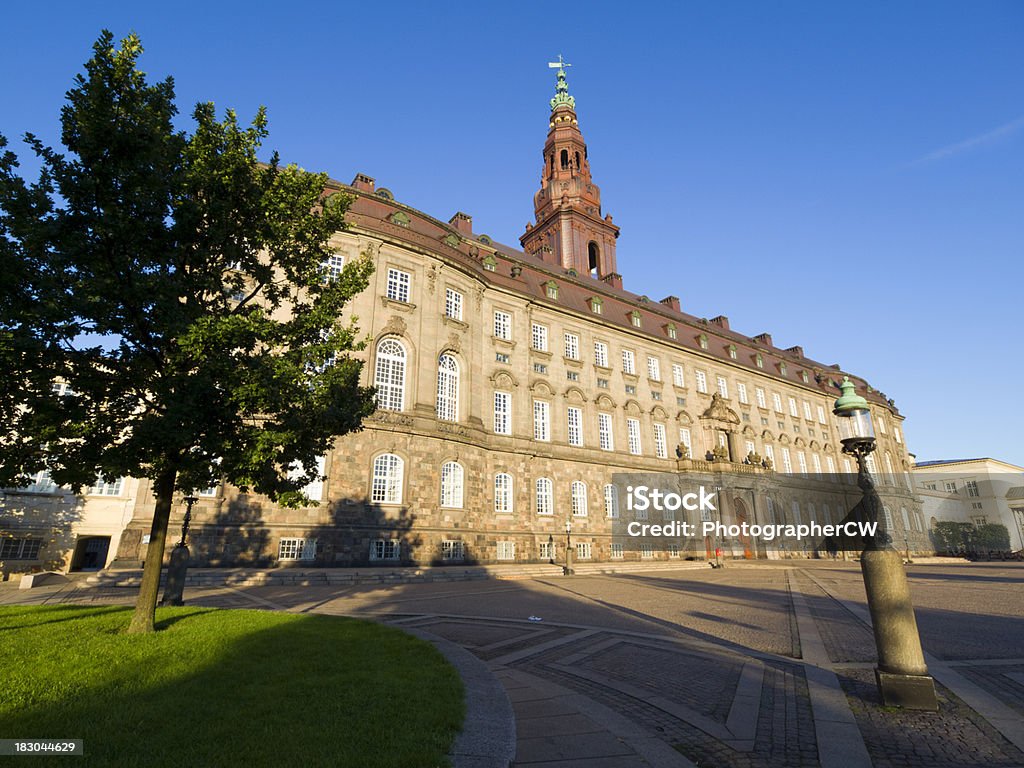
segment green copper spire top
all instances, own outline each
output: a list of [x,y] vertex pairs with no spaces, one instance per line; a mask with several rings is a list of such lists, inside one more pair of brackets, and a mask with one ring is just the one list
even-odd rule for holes
[[835,401],[834,408],[834,412],[838,415],[848,414],[853,411],[864,410],[868,410],[868,404],[865,398],[856,394],[854,383],[846,376],[840,385],[842,395]]
[[565,63],[560,53],[557,62],[549,62],[549,68],[558,68],[557,74],[556,95],[550,101],[552,112],[561,104],[565,104],[574,109],[575,105],[575,100],[568,92],[568,88],[566,77],[565,68],[571,66],[571,64]]

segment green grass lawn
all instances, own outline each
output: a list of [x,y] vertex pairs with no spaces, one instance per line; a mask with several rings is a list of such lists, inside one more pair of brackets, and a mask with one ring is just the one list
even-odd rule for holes
[[132,611],[119,607],[34,606],[0,608],[0,738],[84,738],[86,757],[29,758],[31,765],[110,766],[327,766],[425,768],[447,765],[446,753],[464,718],[463,691],[458,675],[431,645],[393,628],[341,617],[191,607],[158,609],[156,634],[124,635]]

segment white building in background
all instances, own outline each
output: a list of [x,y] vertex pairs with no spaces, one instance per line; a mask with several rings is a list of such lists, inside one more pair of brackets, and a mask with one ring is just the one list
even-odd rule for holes
[[967,459],[918,462],[911,468],[916,492],[923,501],[923,513],[931,529],[938,522],[954,522],[971,523],[977,526],[988,524],[1002,524],[1008,529],[1011,550],[1024,549],[1024,467],[990,458]]

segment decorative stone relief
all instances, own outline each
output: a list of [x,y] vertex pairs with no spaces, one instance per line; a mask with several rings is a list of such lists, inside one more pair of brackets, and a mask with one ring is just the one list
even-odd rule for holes
[[405,335],[407,328],[406,324],[399,316],[392,315],[382,330],[383,334]]

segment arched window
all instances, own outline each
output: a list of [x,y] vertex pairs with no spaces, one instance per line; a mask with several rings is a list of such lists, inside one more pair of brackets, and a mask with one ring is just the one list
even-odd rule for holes
[[591,241],[588,245],[588,267],[590,275],[595,278],[600,278],[599,264],[599,260],[600,254],[598,245],[595,241]]
[[495,477],[494,511],[498,514],[509,514],[513,512],[513,487],[511,474],[503,473],[499,473]]
[[404,407],[404,393],[406,362],[406,351],[404,347],[397,339],[387,338],[380,341],[377,346],[374,384],[377,389],[376,397],[377,407],[384,410],[401,411]]
[[437,418],[446,421],[458,421],[459,369],[458,362],[450,355],[444,354],[439,357],[437,387]]
[[536,482],[536,513],[539,515],[553,515],[554,511],[553,506],[553,488],[552,481],[548,478],[539,478]]
[[562,149],[560,155],[560,161],[562,169],[568,169],[569,165],[569,157],[568,150]]
[[393,454],[382,454],[374,458],[371,494],[371,500],[378,503],[389,504],[400,504],[402,500],[402,493],[404,466],[404,462],[401,457]]
[[440,503],[442,507],[457,508],[463,508],[464,486],[464,470],[460,464],[452,460],[441,465],[441,494]]
[[579,517],[587,516],[588,512],[587,503],[587,491],[586,484],[581,481],[573,481],[571,488],[572,514]]
[[575,165],[575,167],[578,169],[582,168],[581,167],[580,155],[578,151],[574,153]]
[[619,518],[619,507],[618,488],[613,484],[606,484],[603,489],[604,497],[604,501],[606,516],[610,518]]

